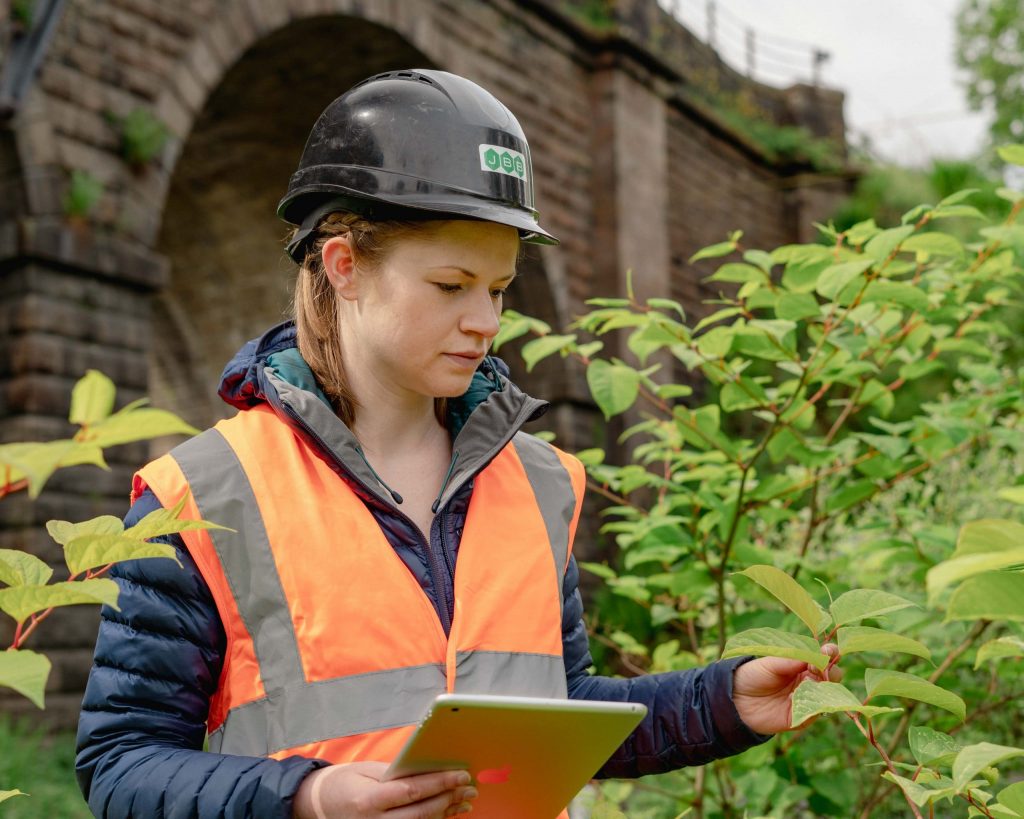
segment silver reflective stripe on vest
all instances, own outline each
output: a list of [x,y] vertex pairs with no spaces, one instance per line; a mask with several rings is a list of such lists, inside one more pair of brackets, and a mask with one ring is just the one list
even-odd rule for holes
[[232,709],[223,725],[210,735],[210,749],[215,752],[241,755],[262,756],[281,750],[330,739],[415,724],[423,718],[434,698],[445,690],[444,666],[432,664],[349,676],[311,683],[301,682],[257,700]]
[[570,546],[570,530],[576,507],[576,501],[570,476],[552,447],[532,436],[517,432],[512,442],[522,463],[546,527],[555,567],[555,575],[558,585],[558,598],[563,607],[562,592],[562,581],[567,563]]
[[240,616],[253,642],[265,690],[277,689],[305,680],[296,636],[285,596],[256,499],[248,479],[235,453],[225,438],[215,429],[210,429],[174,449],[171,453],[184,474],[202,518],[236,530],[208,530],[237,606]]
[[568,694],[564,662],[561,655],[475,650],[471,652],[458,652],[455,693],[483,693],[509,696],[566,698]]

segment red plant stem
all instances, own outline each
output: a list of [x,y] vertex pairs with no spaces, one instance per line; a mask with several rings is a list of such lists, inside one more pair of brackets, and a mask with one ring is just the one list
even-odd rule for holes
[[[866,720],[868,724],[868,729],[865,729],[856,713],[852,712],[846,712],[859,730],[876,750],[883,760],[887,768],[893,775],[897,775],[891,760],[884,750],[877,741],[871,728],[870,719]],[[907,803],[916,819],[923,819],[922,815],[907,793],[900,787],[900,791],[906,799]]]
[[0,489],[0,499],[14,492],[26,489],[28,486],[28,480],[26,479],[11,483],[9,479],[10,473],[10,468],[8,466],[4,484]]

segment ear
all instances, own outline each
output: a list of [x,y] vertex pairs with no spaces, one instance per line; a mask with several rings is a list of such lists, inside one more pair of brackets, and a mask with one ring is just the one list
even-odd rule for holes
[[343,299],[353,301],[357,299],[356,278],[356,271],[349,236],[336,236],[327,240],[322,249],[322,259],[328,279],[336,293]]

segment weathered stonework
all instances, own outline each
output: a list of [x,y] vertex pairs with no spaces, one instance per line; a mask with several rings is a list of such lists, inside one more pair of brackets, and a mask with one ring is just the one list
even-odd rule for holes
[[[709,87],[737,95],[782,124],[804,123],[817,133],[843,140],[842,94],[805,87],[782,90],[750,84],[649,0],[608,0],[599,16],[585,0],[66,0],[37,74],[0,133],[0,441],[42,439],[66,434],[70,386],[91,366],[115,378],[121,403],[144,394],[202,428],[227,411],[213,395],[220,368],[239,345],[286,315],[294,268],[281,250],[284,227],[273,215],[313,120],[329,101],[364,76],[395,68],[436,67],[465,75],[491,90],[517,114],[531,142],[539,208],[546,226],[562,239],[561,246],[529,251],[508,304],[564,328],[589,296],[623,292],[625,269],[632,268],[641,295],[671,294],[697,313],[711,292],[699,280],[708,271],[685,262],[694,251],[741,227],[754,247],[801,240],[811,220],[827,216],[847,183],[800,168],[772,166],[743,135],[733,132],[700,102]],[[109,452],[110,474],[87,468],[57,475],[35,505],[17,497],[0,502],[0,546],[25,545],[59,566],[61,556],[39,527],[47,519],[124,513],[131,472],[149,456],[146,445]],[[541,425],[554,429],[569,448],[603,444],[608,431],[588,400],[582,373],[569,362],[553,359],[518,380],[556,405]],[[48,717],[66,723],[74,719],[96,620],[96,610],[83,606],[62,614],[40,631],[38,644],[55,658]],[[124,162],[116,121],[140,107],[161,121],[170,134],[162,153],[140,169]],[[70,220],[65,209],[70,174],[86,171],[104,185],[103,195],[85,219]],[[11,71],[10,24],[5,14],[0,29],[0,71]]]

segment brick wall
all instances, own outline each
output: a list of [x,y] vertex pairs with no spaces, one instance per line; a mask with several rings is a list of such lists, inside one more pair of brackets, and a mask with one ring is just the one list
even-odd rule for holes
[[[458,72],[488,87],[516,113],[531,142],[541,219],[563,244],[529,252],[509,304],[564,328],[588,297],[622,291],[625,267],[634,266],[650,293],[667,291],[696,310],[709,293],[685,260],[699,247],[743,227],[752,246],[801,240],[811,219],[827,216],[843,185],[775,166],[694,100],[705,84],[743,94],[780,123],[801,122],[823,135],[843,136],[841,94],[803,87],[783,90],[749,84],[661,11],[654,0],[617,0],[608,19],[595,18],[583,0],[67,0],[37,77],[0,133],[0,440],[43,439],[65,434],[70,385],[90,366],[102,370],[118,382],[120,404],[143,394],[204,427],[226,412],[213,394],[221,366],[240,344],[286,315],[293,270],[282,251],[283,226],[273,215],[314,118],[328,102],[358,79],[383,70],[425,65]],[[61,558],[40,527],[46,519],[124,513],[131,471],[149,457],[146,445],[110,452],[111,472],[74,471],[58,475],[35,506],[12,498],[0,503],[0,545],[25,545],[57,564]],[[544,422],[569,448],[605,444],[611,434],[588,400],[580,368],[556,359],[518,377],[528,390],[555,402]],[[51,681],[49,718],[66,722],[74,717],[95,623],[96,610],[80,607],[41,628],[37,645],[50,650],[58,668]],[[117,121],[141,107],[167,126],[170,136],[161,154],[140,168],[123,159]],[[86,171],[103,185],[103,195],[86,218],[68,218],[65,203],[72,171]],[[11,71],[10,25],[0,25],[0,71]],[[586,554],[596,524],[590,514],[581,541]]]

